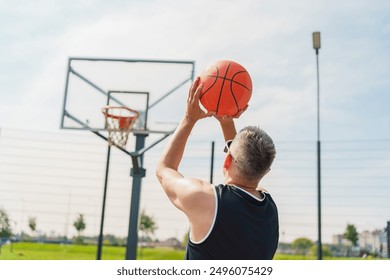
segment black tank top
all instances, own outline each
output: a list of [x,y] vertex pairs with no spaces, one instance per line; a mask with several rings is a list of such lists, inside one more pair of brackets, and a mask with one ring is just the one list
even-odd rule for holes
[[268,260],[273,258],[278,245],[279,233],[278,213],[277,208],[269,193],[262,192],[263,196],[262,200],[257,199],[253,196],[240,188],[233,186],[221,184],[215,187],[216,195],[216,214],[214,222],[208,235],[205,239],[197,243],[192,242],[189,237],[186,255],[186,259],[191,260],[225,260],[229,259],[236,260],[252,260],[257,259]]

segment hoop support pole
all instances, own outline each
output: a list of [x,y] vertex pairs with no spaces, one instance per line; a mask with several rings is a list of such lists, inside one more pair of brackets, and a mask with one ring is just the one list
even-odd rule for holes
[[[133,163],[133,167],[131,170],[131,176],[133,177],[131,198],[130,211],[128,232],[126,250],[126,260],[135,260],[136,258],[137,247],[138,239],[138,220],[139,212],[140,198],[141,186],[142,178],[145,177],[146,171],[143,167],[143,153],[135,155],[132,156]],[[136,134],[136,151],[139,151],[144,148],[145,144],[145,139],[149,134]]]

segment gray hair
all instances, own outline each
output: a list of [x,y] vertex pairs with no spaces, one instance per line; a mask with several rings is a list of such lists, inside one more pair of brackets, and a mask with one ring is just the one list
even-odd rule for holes
[[236,136],[233,141],[235,148],[234,154],[236,161],[236,165],[238,169],[247,180],[252,181],[258,181],[268,172],[272,164],[276,154],[275,146],[271,137],[266,132],[259,128],[254,126],[249,126],[242,129]]

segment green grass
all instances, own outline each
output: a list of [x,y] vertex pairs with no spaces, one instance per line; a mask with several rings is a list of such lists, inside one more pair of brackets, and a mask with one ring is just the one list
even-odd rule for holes
[[[296,255],[280,254],[276,254],[274,258],[274,260],[317,260],[317,256],[311,255]],[[323,260],[389,260],[387,259],[381,258],[367,257],[369,258],[349,257],[339,257],[325,256],[324,255]]]
[[[41,243],[18,242],[13,244],[11,249],[11,245],[4,245],[1,249],[0,260],[96,260],[97,249],[96,245],[53,244]],[[142,260],[184,260],[185,250],[176,250],[168,248],[144,248],[142,249],[138,249],[137,255],[137,259]],[[125,260],[125,247],[108,246],[104,246],[102,250],[102,260]],[[290,255],[276,254],[274,260],[315,260],[317,256]],[[326,257],[323,259],[334,260],[352,260],[353,258],[346,258]],[[363,260],[360,258],[354,258],[355,259]]]
[[[91,245],[57,244],[37,243],[20,242],[12,244],[12,249],[10,245],[4,245],[1,250],[0,260],[96,260],[97,250],[97,245]],[[150,260],[180,260],[184,259],[184,250],[175,250],[168,248],[143,248],[142,250],[138,248],[137,259]],[[103,246],[102,253],[102,260],[125,260],[125,247],[107,246]]]

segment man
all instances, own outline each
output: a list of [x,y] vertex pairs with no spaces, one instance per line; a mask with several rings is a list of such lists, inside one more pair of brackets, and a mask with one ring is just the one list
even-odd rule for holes
[[[271,138],[263,131],[255,127],[246,127],[237,134],[232,117],[216,117],[220,123],[226,143],[225,150],[227,154],[223,164],[224,184],[214,186],[207,181],[183,176],[178,170],[188,138],[194,126],[198,120],[215,115],[215,112],[205,112],[200,108],[199,99],[203,86],[199,84],[198,77],[190,88],[187,103],[186,112],[162,155],[156,170],[157,176],[170,201],[187,216],[190,227],[189,239],[187,248],[186,259],[272,259],[277,247],[279,235],[277,207],[269,194],[263,190],[258,190],[258,184],[262,177],[269,171],[275,155],[275,148]],[[234,117],[239,117],[244,110]]]

